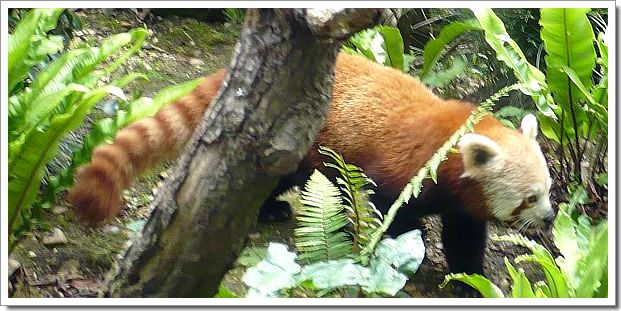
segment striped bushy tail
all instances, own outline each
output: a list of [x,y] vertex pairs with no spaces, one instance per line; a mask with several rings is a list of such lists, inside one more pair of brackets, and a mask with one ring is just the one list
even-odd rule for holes
[[111,144],[103,144],[97,147],[93,153],[91,163],[82,167],[77,171],[75,184],[69,192],[68,200],[73,206],[74,211],[79,220],[85,223],[94,224],[113,218],[122,206],[122,193],[144,170],[152,167],[164,161],[175,157],[185,145],[200,122],[205,111],[219,90],[225,75],[225,70],[221,70],[208,77],[198,86],[187,95],[164,107],[154,117],[149,117],[136,121],[119,132]]

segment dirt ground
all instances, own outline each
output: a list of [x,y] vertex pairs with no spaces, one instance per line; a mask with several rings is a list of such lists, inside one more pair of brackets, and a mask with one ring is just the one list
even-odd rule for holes
[[[113,266],[114,262],[122,258],[123,251],[142,226],[149,213],[149,205],[171,162],[155,170],[148,176],[142,178],[124,195],[127,203],[120,216],[107,225],[95,228],[86,228],[76,223],[70,211],[62,203],[46,212],[47,222],[21,240],[10,257],[15,261],[10,270],[10,297],[96,297],[107,273]],[[127,61],[126,70],[148,73],[149,81],[132,84],[130,88],[139,89],[145,96],[165,86],[189,80],[212,72],[217,68],[227,66],[240,25],[207,24],[190,19],[155,19],[146,24],[153,32],[146,47]],[[405,297],[457,297],[451,285],[442,290],[437,287],[443,280],[447,270],[440,239],[441,224],[437,217],[428,217],[424,222],[426,256],[419,270],[404,288]],[[128,30],[141,25],[133,12],[103,12],[99,10],[87,10],[78,12],[85,24],[79,40],[100,40],[107,35]],[[489,241],[485,269],[491,280],[507,292],[510,285],[503,258],[513,259],[517,255],[527,253],[525,249],[513,245]],[[266,245],[270,241],[293,245],[292,238],[293,221],[277,224],[259,224],[248,239],[248,251]],[[237,295],[243,296],[246,289],[240,279],[249,264],[238,261],[224,279],[224,286]],[[66,237],[66,243],[45,246],[42,241],[53,228],[58,228]],[[542,280],[542,275],[537,268],[521,264],[530,280]],[[501,235],[514,231],[501,224],[490,224],[490,235]],[[538,234],[542,236],[551,236],[550,232]]]

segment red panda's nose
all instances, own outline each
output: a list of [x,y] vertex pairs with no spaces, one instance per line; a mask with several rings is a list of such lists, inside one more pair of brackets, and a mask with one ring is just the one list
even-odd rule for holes
[[546,214],[543,218],[544,224],[547,230],[553,223],[555,219],[555,212],[552,210],[546,213]]

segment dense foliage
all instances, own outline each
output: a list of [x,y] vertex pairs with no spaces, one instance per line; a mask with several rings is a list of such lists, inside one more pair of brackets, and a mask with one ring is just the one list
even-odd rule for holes
[[[9,242],[11,250],[16,238],[29,229],[33,221],[42,220],[42,202],[55,202],[57,193],[73,183],[73,174],[78,166],[89,160],[95,146],[111,138],[118,130],[132,121],[155,113],[160,107],[192,89],[198,81],[193,81],[160,91],[154,99],[142,98],[131,102],[114,112],[116,116],[99,120],[81,144],[68,152],[73,153],[72,163],[59,174],[46,175],[46,165],[58,156],[61,143],[74,130],[82,127],[85,119],[102,99],[112,95],[124,101],[128,99],[121,88],[138,78],[146,78],[142,73],[129,72],[111,80],[112,73],[116,72],[127,59],[141,48],[146,39],[147,29],[140,28],[106,38],[97,46],[82,45],[69,50],[64,50],[64,36],[47,34],[56,27],[58,19],[63,13],[64,9],[34,9],[29,11],[18,21],[9,37],[8,83],[10,92],[9,103],[9,218]],[[40,197],[41,184],[46,185],[46,197]]]
[[[497,57],[511,68],[521,85],[520,91],[532,98],[537,110],[537,116],[543,133],[554,151],[547,154],[553,159],[551,168],[556,182],[564,192],[578,184],[585,186],[593,197],[601,201],[607,186],[607,162],[606,158],[608,125],[607,86],[608,51],[604,33],[595,34],[587,16],[589,9],[573,9],[541,9],[541,18],[538,22],[541,26],[541,38],[544,43],[546,70],[545,74],[528,62],[520,48],[507,33],[503,23],[491,9],[474,10],[476,16],[484,30],[486,41],[497,52]],[[521,114],[520,109],[515,109],[513,115]]]
[[[538,264],[543,270],[546,280],[533,283],[527,278],[522,268],[516,269],[505,256],[505,264],[512,283],[511,290],[508,296],[514,298],[597,298],[608,297],[608,283],[608,224],[606,219],[593,226],[592,221],[586,214],[577,214],[575,208],[578,203],[584,203],[586,194],[584,189],[574,194],[570,202],[560,204],[559,211],[554,223],[553,232],[553,240],[556,247],[560,250],[561,256],[554,259],[548,250],[541,245],[518,234],[509,235],[492,238],[497,241],[508,242],[522,246],[529,250],[531,254],[524,254],[515,258],[514,262],[518,264],[524,262]],[[457,280],[466,283],[479,291],[483,297],[494,297],[498,298],[506,296],[500,289],[488,279],[480,275],[448,274],[440,287],[445,286],[450,280]]]

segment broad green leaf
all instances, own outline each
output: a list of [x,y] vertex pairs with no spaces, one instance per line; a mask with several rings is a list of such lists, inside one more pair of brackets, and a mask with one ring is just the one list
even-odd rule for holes
[[431,71],[434,66],[442,56],[442,52],[447,45],[460,35],[467,31],[476,30],[481,30],[479,23],[475,20],[468,20],[464,21],[460,21],[454,22],[443,27],[437,37],[428,41],[425,45],[423,52],[423,56],[424,62],[422,72],[418,75],[420,79],[424,81],[427,76]]
[[[584,98],[588,99],[587,107],[594,113],[598,114],[598,118],[602,123],[607,124],[608,122],[608,115],[607,106],[605,106],[594,98],[589,92],[586,87],[579,78],[576,73],[572,69],[565,65],[561,63],[561,71],[565,73],[570,79],[574,86],[577,87],[582,94]],[[600,95],[599,93],[597,94],[594,93],[594,95]],[[607,94],[607,86],[605,91]]]
[[38,98],[57,91],[72,82],[78,82],[74,75],[74,70],[80,63],[84,61],[84,55],[88,52],[84,49],[76,49],[64,53],[58,58],[46,66],[35,78],[35,79],[30,86],[31,90],[26,96],[25,100],[28,109],[33,109],[32,104],[37,101]]
[[607,264],[603,267],[603,271],[600,282],[600,287],[596,289],[595,293],[593,295],[594,298],[607,298],[608,296],[608,273]]
[[606,35],[607,34],[602,32],[598,34],[597,39],[597,47],[598,45],[599,54],[602,60],[601,64],[605,69],[607,72],[608,64],[608,46],[604,39]]
[[512,280],[511,292],[510,296],[513,298],[534,298],[535,294],[532,289],[530,282],[526,276],[523,269],[516,270],[506,257],[504,259],[505,265],[507,269]]
[[[537,111],[535,114],[537,118],[539,125],[541,131],[544,136],[560,144],[561,141],[560,136],[561,131],[560,128],[560,124],[554,120],[544,115]],[[565,135],[563,144],[567,144],[567,139]]]
[[355,48],[343,47],[343,51],[350,54],[358,55],[362,55],[371,60],[377,63],[392,67],[401,71],[407,71],[413,58],[411,55],[404,55],[404,49],[403,40],[401,35],[399,29],[391,26],[376,26],[376,27],[358,32],[348,40]]
[[499,241],[509,242],[528,248],[532,254],[523,255],[516,257],[516,262],[527,261],[539,264],[542,268],[551,292],[551,296],[554,297],[566,298],[570,296],[568,284],[566,278],[558,267],[554,259],[547,249],[546,249],[541,245],[518,234],[511,234],[499,237],[495,236],[491,238],[494,240]]
[[425,256],[425,249],[420,230],[413,230],[399,236],[395,239],[388,238],[381,241],[375,251],[371,259],[370,264],[372,266],[382,261],[395,268],[399,271],[409,276],[413,275],[417,271]]
[[152,116],[164,106],[175,101],[176,100],[187,94],[198,86],[204,79],[201,78],[169,86],[162,89],[155,93],[151,102],[134,102],[130,103],[128,111],[128,118],[125,124],[129,124],[146,116]]
[[538,298],[552,298],[551,295],[550,290],[548,286],[545,282],[541,281],[534,283],[535,293],[535,297]]
[[82,85],[72,83],[53,93],[49,93],[44,96],[39,97],[36,101],[32,103],[32,108],[25,115],[25,120],[28,122],[22,132],[23,135],[29,135],[29,132],[43,123],[49,118],[53,110],[70,94],[74,92],[79,92],[84,93],[89,91],[89,88]]
[[62,46],[58,45],[58,39],[50,39],[46,38],[46,33],[55,28],[59,17],[65,9],[31,9],[20,22],[9,36],[8,43],[8,89],[10,94],[17,84],[27,76],[30,69],[33,65],[44,60],[46,56],[59,50]]
[[299,275],[295,277],[298,284],[312,280],[313,288],[324,289],[332,289],[347,286],[360,286],[365,293],[380,293],[394,296],[404,286],[407,279],[405,273],[410,274],[415,272],[423,259],[424,253],[424,247],[419,229],[404,234],[395,239],[386,239],[381,241],[372,257],[368,267],[357,265],[353,259],[342,259],[317,262],[304,267]]
[[437,87],[442,87],[463,73],[468,66],[467,61],[461,58],[453,58],[452,64],[450,68],[444,71],[431,72],[424,77],[421,81],[425,84]]
[[443,289],[448,283],[450,281],[456,280],[464,283],[469,285],[478,291],[485,298],[503,298],[505,297],[501,290],[494,284],[488,279],[483,276],[476,274],[469,275],[462,273],[456,274],[453,273],[446,275],[444,281],[438,286]]
[[583,256],[580,267],[579,276],[579,282],[576,286],[576,297],[587,298],[593,297],[594,293],[601,285],[602,274],[607,274],[608,246],[608,237],[607,222],[605,219],[602,224],[603,230],[599,230],[591,241],[591,248]]
[[528,113],[528,111],[524,109],[514,106],[508,105],[510,106],[505,106],[501,108],[496,112],[494,114],[498,117],[505,117],[503,118],[510,117],[520,119]]
[[372,262],[368,269],[370,271],[365,274],[367,282],[361,284],[362,289],[367,293],[381,293],[393,296],[406,284],[407,278],[404,274],[396,270],[386,261],[381,260],[381,261]]
[[381,41],[381,37],[377,36],[377,29],[368,29],[359,32],[355,34],[351,37],[349,41],[356,47],[356,50],[352,49],[347,49],[346,52],[352,52],[352,54],[357,54],[362,55],[371,60],[375,62],[379,62],[383,63],[383,59],[380,61],[377,60],[375,54],[382,54]]
[[299,283],[308,280],[312,281],[315,288],[322,289],[332,289],[347,286],[361,285],[365,283],[364,276],[369,273],[366,268],[356,264],[353,259],[340,259],[336,260],[320,261],[303,267],[300,273],[295,280]]
[[222,284],[220,284],[218,292],[214,297],[215,298],[241,298],[227,288]]
[[580,258],[580,250],[577,241],[576,233],[570,215],[565,212],[563,208],[560,208],[556,217],[552,231],[555,244],[562,254],[562,257],[557,258],[556,261],[562,272],[568,277],[572,284],[576,284],[576,277],[574,274],[575,267]]
[[383,40],[383,46],[385,51],[386,59],[384,64],[394,68],[398,70],[402,71],[404,67],[404,45],[402,36],[399,29],[395,27],[387,26],[382,26],[378,28],[378,33],[382,36]]
[[596,102],[587,89],[587,88],[582,82],[575,71],[571,68],[564,64],[560,64],[561,70],[563,72],[568,76],[571,81],[579,90],[586,99],[593,105],[598,105],[600,104]]
[[15,159],[9,172],[9,232],[11,232],[19,211],[28,206],[32,203],[35,197],[41,181],[44,166],[57,154],[60,140],[66,133],[78,127],[81,123],[84,117],[97,102],[105,95],[118,93],[118,88],[110,86],[105,86],[83,95],[80,101],[71,107],[68,112],[54,116],[50,121],[49,127],[43,132],[36,132],[29,136],[23,145],[22,151]]
[[295,262],[296,254],[288,251],[285,245],[277,243],[270,243],[268,247],[266,258],[254,267],[247,269],[241,280],[249,287],[247,297],[277,297],[279,292],[284,289],[291,288],[296,286],[296,281],[293,276],[301,271],[301,267]]
[[595,66],[596,53],[593,43],[595,39],[593,30],[586,14],[591,9],[579,8],[542,8],[540,12],[541,38],[544,44],[546,53],[545,59],[547,68],[546,77],[549,90],[554,94],[555,102],[561,106],[564,110],[569,111],[571,105],[575,105],[584,97],[576,85],[570,82],[568,76],[561,71],[563,65],[571,69],[587,91],[591,86],[592,71]]
[[555,104],[550,94],[546,83],[544,74],[528,62],[520,48],[509,36],[502,22],[490,8],[485,9],[471,9],[475,15],[485,32],[485,40],[495,51],[498,59],[508,65],[513,71],[516,77],[521,83],[520,90],[527,95],[531,96],[539,111],[544,115],[551,118],[556,118],[553,111]]

